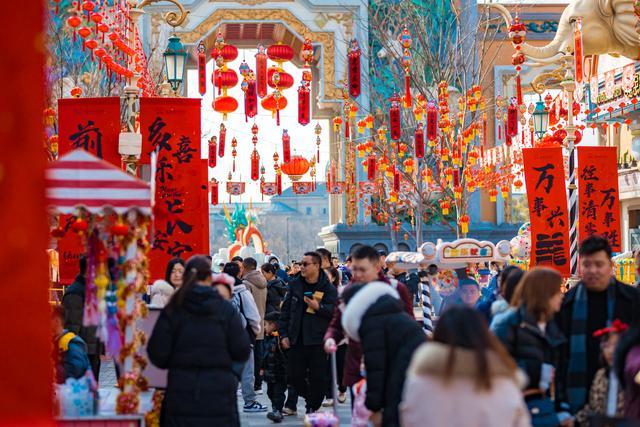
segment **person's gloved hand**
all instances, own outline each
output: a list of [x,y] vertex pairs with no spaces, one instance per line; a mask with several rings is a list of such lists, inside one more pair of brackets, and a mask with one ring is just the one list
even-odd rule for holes
[[329,338],[325,341],[324,345],[324,349],[326,353],[335,353],[337,350],[337,346],[335,341],[333,338]]

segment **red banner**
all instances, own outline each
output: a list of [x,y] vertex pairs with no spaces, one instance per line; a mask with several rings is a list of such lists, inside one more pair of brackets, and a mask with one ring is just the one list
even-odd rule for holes
[[151,278],[156,279],[164,277],[165,268],[171,257],[179,257],[185,260],[196,254],[208,254],[208,224],[207,161],[201,157],[201,146],[200,99],[176,98],[142,98],[140,116],[143,139],[143,157],[149,158],[149,153],[154,150],[158,151],[155,181],[156,187],[153,232],[153,245],[150,252]]
[[620,212],[617,165],[617,147],[588,147],[578,147],[578,167],[577,171],[578,185],[578,193],[579,237],[581,241],[594,234],[600,235],[608,239],[613,250],[617,252],[621,251],[621,235]]
[[120,97],[107,97],[105,98],[67,98],[58,100],[59,150],[59,156],[78,148],[83,148],[94,155],[116,166],[121,168],[121,157],[118,150],[118,144],[120,128]]
[[292,183],[292,189],[294,194],[302,195],[307,194],[308,194],[314,191],[313,188],[313,182],[308,182],[298,181]]
[[565,276],[570,276],[569,231],[569,221],[563,163],[562,148],[558,147],[549,148],[523,148],[524,169],[530,214],[531,232],[531,266],[541,265],[551,267],[557,270]]

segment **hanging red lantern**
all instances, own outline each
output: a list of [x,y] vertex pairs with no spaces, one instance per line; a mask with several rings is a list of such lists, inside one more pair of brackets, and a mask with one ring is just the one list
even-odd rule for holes
[[278,127],[280,123],[279,118],[279,111],[285,109],[288,103],[286,97],[282,96],[278,89],[274,93],[270,94],[264,98],[261,102],[262,107],[266,110],[271,111],[273,116],[275,116],[277,120]]
[[200,41],[197,46],[198,58],[198,64],[197,62],[198,70],[198,82],[199,92],[201,96],[204,96],[206,92],[206,57],[205,53],[206,49],[203,41]]
[[92,39],[89,39],[85,41],[84,45],[90,50],[91,50],[91,59],[93,62],[93,57],[94,55],[93,50],[98,46],[98,42],[96,40]]
[[267,56],[263,45],[259,44],[258,47],[258,52],[255,56],[256,60],[256,75],[257,93],[260,98],[264,98],[267,93]]
[[289,61],[293,58],[294,54],[294,50],[289,46],[279,42],[275,44],[268,47],[266,51],[268,58],[277,63],[278,63],[280,67],[282,63]]
[[111,233],[113,236],[122,237],[127,236],[129,233],[129,226],[121,221],[122,220],[118,220],[111,228]]
[[223,114],[223,120],[226,120],[228,114],[234,112],[238,107],[238,102],[233,97],[229,96],[222,96],[215,99],[213,103],[213,109],[219,113]]
[[306,125],[310,123],[310,91],[307,85],[303,83],[298,89],[298,123],[302,125]]
[[348,50],[348,70],[349,90],[349,94],[356,99],[361,93],[361,77],[360,72],[361,66],[360,62],[361,56],[361,51],[357,41],[355,38],[351,40]]
[[253,181],[257,181],[259,179],[260,165],[259,166],[260,161],[260,157],[258,151],[254,148],[253,152],[251,156],[251,178]]
[[391,140],[399,140],[401,137],[401,122],[400,109],[397,97],[393,97],[391,101],[391,106],[389,112],[390,130]]
[[219,199],[219,186],[218,181],[214,178],[210,181],[211,197],[211,204],[214,205],[218,205]]
[[91,21],[93,21],[96,25],[101,23],[103,19],[103,16],[99,13],[93,13],[91,17]]
[[[84,39],[85,39],[90,35],[91,35],[92,30],[88,27],[82,26],[84,27],[79,28],[78,30],[78,34]],[[83,47],[84,49],[84,44]]]
[[82,19],[76,15],[72,15],[67,19],[67,23],[73,30],[73,37],[74,43],[76,40],[76,30],[82,23]]
[[425,145],[424,132],[422,123],[418,123],[414,133],[414,142],[415,154],[417,158],[423,158],[425,153]]
[[518,135],[518,108],[516,104],[512,102],[508,107],[507,110],[506,134],[511,137],[514,137]]
[[283,155],[283,161],[284,163],[288,163],[291,159],[290,154],[290,137],[286,129],[283,129],[282,137]]
[[81,235],[87,231],[89,225],[87,221],[79,217],[71,224],[71,229],[76,233],[80,235]]
[[218,152],[218,156],[223,159],[225,152],[226,132],[226,128],[224,124],[222,123],[221,122],[220,126],[218,142],[219,143]]
[[376,171],[376,159],[375,155],[371,154],[370,154],[367,159],[367,176],[369,181],[373,181],[375,179]]
[[225,91],[236,86],[238,82],[238,76],[234,70],[228,69],[225,70],[221,69],[216,69],[212,75],[212,84],[218,89],[218,93],[224,93],[221,91]]
[[306,174],[310,167],[310,164],[308,160],[301,156],[296,155],[291,158],[289,162],[283,163],[280,167],[281,171],[289,176],[292,181],[297,181],[301,179],[304,174]]
[[[225,66],[226,68],[226,63],[234,61],[238,56],[238,49],[234,45],[228,44],[224,41],[224,38],[221,32],[219,31],[216,36],[215,45],[211,52],[211,57],[216,63],[219,67]],[[221,61],[224,64],[220,64]]]
[[208,164],[209,168],[213,168],[216,166],[217,162],[217,146],[216,137],[214,136],[213,135],[209,141],[208,149],[209,147],[208,156]]
[[[267,74],[267,82],[269,87],[274,88],[287,89],[292,87],[294,83],[294,79],[292,75],[286,72],[275,67],[269,67]],[[276,84],[273,78],[275,73],[279,73],[279,79]]]

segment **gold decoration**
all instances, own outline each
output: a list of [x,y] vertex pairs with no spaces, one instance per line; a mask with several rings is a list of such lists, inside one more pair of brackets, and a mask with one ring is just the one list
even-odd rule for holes
[[166,13],[164,18],[167,23],[174,28],[183,24],[187,17],[190,12],[185,9],[177,0],[142,0],[137,6],[138,9],[142,9],[147,6],[156,3],[160,1],[167,1],[177,6],[179,10],[180,15],[174,11],[170,11]]

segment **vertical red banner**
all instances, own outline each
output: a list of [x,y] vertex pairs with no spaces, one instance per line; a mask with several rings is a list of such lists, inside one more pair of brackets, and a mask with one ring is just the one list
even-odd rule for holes
[[58,100],[59,150],[60,155],[81,147],[96,156],[118,167],[121,167],[121,157],[118,150],[118,144],[120,129],[120,97],[108,97],[104,98],[67,98]]
[[620,210],[617,165],[617,147],[578,147],[578,167],[577,171],[578,185],[579,240],[583,240],[592,235],[600,235],[608,239],[613,250],[617,252],[621,251],[621,235]]
[[529,207],[531,228],[531,266],[547,266],[555,269],[565,276],[570,276],[569,231],[569,222],[562,151],[559,146],[549,148],[523,148],[524,169]]
[[158,154],[155,179],[156,191],[155,197],[153,246],[150,252],[151,279],[162,278],[168,261],[172,256],[186,259],[195,254],[208,254],[208,235],[207,160],[201,157],[201,99],[175,98],[141,98],[141,131],[143,138],[143,155],[148,161],[150,152],[156,150]]

